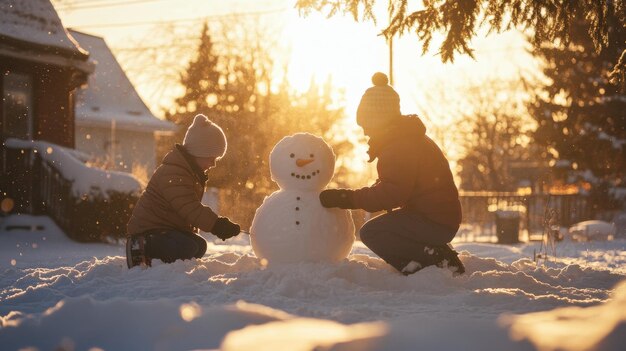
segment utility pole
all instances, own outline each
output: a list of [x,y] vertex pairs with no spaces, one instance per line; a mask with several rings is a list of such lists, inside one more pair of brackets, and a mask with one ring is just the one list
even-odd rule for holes
[[[389,70],[388,74],[389,80],[389,86],[393,86],[394,81],[393,76],[393,35],[392,35],[388,38],[389,54]],[[388,8],[389,10],[389,25],[391,25],[392,18],[391,3],[394,0],[389,0]]]
[[389,83],[392,87],[394,82],[393,75],[393,37],[391,36],[388,41],[389,45]]

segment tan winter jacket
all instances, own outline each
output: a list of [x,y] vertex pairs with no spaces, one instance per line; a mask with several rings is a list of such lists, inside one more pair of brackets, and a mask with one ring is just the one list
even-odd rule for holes
[[207,232],[211,231],[218,216],[210,208],[202,204],[201,200],[207,178],[196,164],[192,157],[181,145],[177,146],[165,156],[162,163],[153,174],[145,190],[138,201],[127,225],[127,234],[132,235],[144,232],[148,230],[169,228],[182,231],[195,232],[197,228]]

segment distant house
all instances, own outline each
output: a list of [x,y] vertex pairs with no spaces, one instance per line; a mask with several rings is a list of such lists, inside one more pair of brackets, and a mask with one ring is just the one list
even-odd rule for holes
[[90,57],[96,64],[95,72],[89,76],[87,85],[78,91],[76,102],[76,149],[90,155],[109,169],[130,172],[137,166],[145,167],[148,175],[155,169],[156,157],[155,133],[172,133],[176,127],[173,123],[159,119],[153,115],[140,97],[103,38],[72,30],[68,30],[81,46],[90,52]]
[[81,48],[63,26],[58,15],[49,0],[0,0],[0,93],[3,97],[0,101],[0,196],[4,213],[11,209],[21,211],[36,211],[38,200],[32,197],[38,185],[38,175],[25,169],[33,159],[22,150],[8,149],[6,139],[36,140],[48,142],[63,147],[73,148],[75,143],[74,117],[74,102],[76,89],[87,81],[88,74],[93,71],[94,65],[88,61],[89,53]]

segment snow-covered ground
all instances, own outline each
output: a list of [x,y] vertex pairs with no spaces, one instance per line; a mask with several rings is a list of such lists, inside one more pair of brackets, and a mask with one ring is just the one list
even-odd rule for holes
[[581,243],[561,242],[556,247],[557,258],[538,266],[533,260],[533,253],[540,250],[540,242],[508,246],[483,243],[456,243],[468,273],[456,278],[447,270],[428,268],[407,278],[396,273],[358,242],[349,259],[337,265],[306,263],[265,268],[252,254],[245,235],[222,243],[209,237],[209,250],[203,258],[166,265],[155,261],[150,269],[126,269],[123,246],[119,244],[83,244],[72,242],[46,217],[14,216],[0,222],[0,343],[2,351],[30,348],[42,350],[179,350],[202,349],[245,350],[512,350],[625,350],[626,341],[626,240]]

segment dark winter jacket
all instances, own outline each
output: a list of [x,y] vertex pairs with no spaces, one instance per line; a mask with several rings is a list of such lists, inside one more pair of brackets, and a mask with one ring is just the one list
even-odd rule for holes
[[149,230],[169,228],[186,232],[195,232],[197,227],[206,232],[211,231],[218,216],[211,209],[201,203],[207,177],[197,164],[193,157],[181,145],[177,146],[165,156],[161,165],[156,169],[143,193],[135,206],[131,217],[127,225],[127,231],[128,235],[138,234]]
[[356,190],[353,194],[353,200],[355,207],[371,212],[394,209],[399,207],[408,209],[431,220],[456,230],[461,222],[461,208],[458,196],[458,191],[454,183],[448,162],[440,149],[425,133],[426,129],[420,119],[414,116],[403,116],[392,126],[378,135],[370,135],[370,151],[371,161],[378,158],[377,170],[379,178],[374,185]]

